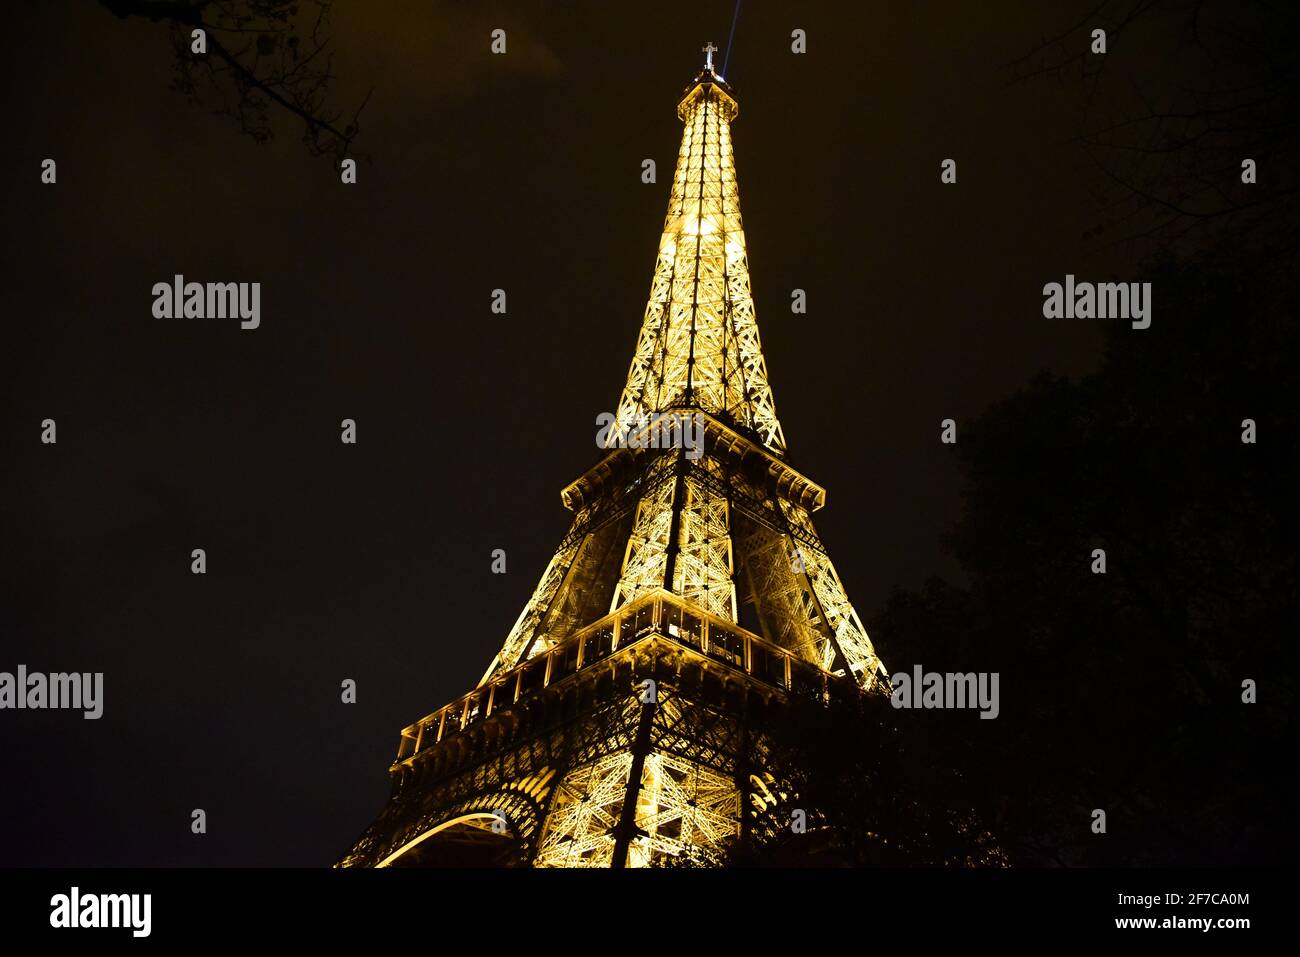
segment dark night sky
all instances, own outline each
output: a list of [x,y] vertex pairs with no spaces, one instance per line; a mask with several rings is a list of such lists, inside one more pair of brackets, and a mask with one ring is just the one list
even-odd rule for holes
[[[515,619],[568,523],[557,491],[596,460],[594,417],[617,401],[643,310],[681,129],[673,108],[708,39],[725,42],[733,3],[705,3],[540,5],[348,4],[335,16],[335,102],[348,107],[375,87],[362,121],[360,184],[344,188],[329,160],[308,155],[289,121],[266,147],[169,89],[174,67],[165,27],[79,3],[24,4],[8,26],[20,100],[5,132],[3,418],[0,482],[0,670],[105,671],[105,718],[56,711],[0,713],[0,864],[329,865],[381,807],[400,728],[472,687]],[[1000,1],[975,5],[748,4],[742,12],[727,70],[742,107],[733,131],[758,318],[792,464],[830,489],[818,527],[863,618],[894,588],[957,572],[938,540],[960,510],[959,476],[939,440],[940,419],[973,417],[1044,369],[1079,375],[1097,362],[1099,327],[1042,320],[1041,285],[1070,273],[1100,279],[1123,274],[1132,254],[1084,240],[1098,213],[1074,136],[1083,118],[1075,92],[1048,82],[1009,86],[1005,63],[1078,20],[1079,6]],[[151,285],[178,272],[194,280],[262,282],[262,327],[242,332],[235,321],[153,320]],[[906,651],[902,636],[875,635],[885,661]],[[511,52],[489,56],[489,30],[506,28]],[[359,421],[359,445],[338,442],[341,418]],[[958,185],[938,183],[942,158],[958,159]],[[58,185],[38,183],[42,158],[58,160]],[[210,833],[190,835],[190,809],[206,809]],[[40,445],[39,422],[57,419],[58,446]],[[492,288],[508,291],[509,315],[489,313]],[[792,288],[808,290],[809,314],[789,313]],[[193,547],[207,549],[208,575],[189,574]],[[507,549],[509,574],[490,574],[491,549]],[[789,53],[792,28],[808,31],[808,55]],[[359,703],[339,702],[342,679],[358,681]],[[659,163],[658,185],[639,182],[645,157]]]

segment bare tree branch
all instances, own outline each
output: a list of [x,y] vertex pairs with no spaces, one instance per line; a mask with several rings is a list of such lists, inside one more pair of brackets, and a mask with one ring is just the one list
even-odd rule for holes
[[[170,24],[177,71],[172,87],[214,112],[235,118],[243,132],[260,144],[274,137],[272,108],[282,110],[302,124],[304,144],[313,155],[328,155],[338,160],[349,154],[360,131],[359,119],[374,90],[369,91],[345,122],[341,112],[328,106],[329,92],[334,76],[328,24],[333,0],[100,0],[100,4],[119,17],[139,17]],[[191,52],[192,32],[199,29],[206,31],[207,55]],[[222,37],[246,40],[237,48],[227,46]]]
[[[1300,36],[1300,12],[1293,6],[1258,0],[1109,0],[1095,5],[1071,26],[1008,65],[1011,84],[1052,75],[1064,86],[1067,77],[1077,66],[1080,104],[1085,121],[1100,106],[1110,115],[1075,138],[1098,170],[1103,184],[1134,201],[1128,212],[1090,234],[1127,222],[1137,227],[1120,241],[1185,240],[1192,233],[1234,229],[1244,234],[1294,235],[1300,179],[1300,108],[1297,103],[1300,76],[1294,51]],[[1116,35],[1142,27],[1143,65],[1166,53],[1191,82],[1160,83],[1150,70],[1119,61],[1120,74],[1113,77]],[[1098,26],[1107,29],[1110,53],[1090,55],[1087,35]],[[1241,169],[1246,159],[1255,160],[1259,181],[1244,184]],[[1106,212],[1121,206],[1103,195],[1101,207]]]

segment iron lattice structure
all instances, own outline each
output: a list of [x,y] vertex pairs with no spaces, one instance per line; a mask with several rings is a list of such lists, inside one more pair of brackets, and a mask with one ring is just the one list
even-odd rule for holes
[[[387,805],[339,866],[394,866],[465,863],[619,867],[657,864],[681,856],[710,861],[736,840],[759,843],[781,825],[770,818],[781,770],[766,766],[763,729],[789,697],[886,692],[889,680],[810,519],[826,492],[787,464],[754,314],[730,133],[738,108],[729,86],[707,65],[678,103],[684,131],[646,312],[603,459],[561,493],[574,519],[527,604],[475,690],[403,729]],[[668,415],[689,416],[698,424],[698,447],[669,447]]]

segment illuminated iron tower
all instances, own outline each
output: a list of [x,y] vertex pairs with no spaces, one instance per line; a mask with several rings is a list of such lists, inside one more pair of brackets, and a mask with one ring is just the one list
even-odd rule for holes
[[[887,675],[814,529],[810,515],[824,504],[825,491],[788,464],[755,321],[729,128],[739,109],[729,85],[713,70],[711,43],[707,61],[676,107],[684,129],[649,298],[624,391],[601,461],[561,492],[574,519],[524,609],[475,690],[402,730],[388,804],[339,866],[396,866],[470,863],[545,866],[645,866],[685,853],[706,859],[735,840],[758,844],[783,824],[770,818],[781,771],[764,766],[763,727],[790,697],[886,691]],[[687,447],[663,447],[691,431],[664,428],[671,414],[702,424],[702,440]]]

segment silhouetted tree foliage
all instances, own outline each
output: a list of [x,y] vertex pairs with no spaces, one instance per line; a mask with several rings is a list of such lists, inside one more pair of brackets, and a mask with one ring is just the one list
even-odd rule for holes
[[[894,669],[908,665],[889,649],[900,648],[930,669],[999,671],[1002,712],[998,720],[932,723],[924,738],[937,760],[963,771],[979,812],[1017,862],[1081,864],[1201,864],[1278,861],[1294,837],[1285,771],[1294,737],[1294,663],[1297,521],[1300,306],[1294,249],[1266,255],[1224,245],[1192,266],[1167,260],[1150,271],[1156,310],[1148,331],[1111,322],[1102,368],[1077,383],[1046,374],[966,426],[954,450],[967,482],[965,510],[947,542],[969,578],[969,589],[934,580],[919,592],[896,592],[869,624]],[[1095,807],[1107,811],[1107,835],[1088,830]],[[1259,704],[1242,703],[1244,679],[1258,682]],[[1107,573],[1090,572],[1092,549],[1106,550]],[[1242,444],[1242,419],[1257,422],[1258,443]]]
[[825,702],[819,694],[794,693],[762,718],[751,715],[748,730],[752,746],[744,834],[713,848],[690,844],[679,854],[657,858],[654,866],[673,869],[715,867],[1004,866],[1009,860],[973,809],[966,783],[945,755],[927,743],[921,726],[950,719],[953,712],[916,712],[904,722],[883,693],[864,694],[845,679]]
[[[850,692],[832,695],[829,705],[796,697],[762,733],[762,765],[768,772],[754,788],[753,805],[763,807],[769,821],[769,833],[755,832],[755,839],[730,848],[728,863],[740,866],[865,866],[888,865],[939,866],[1002,866],[1007,860],[972,808],[962,775],[926,742],[917,725],[952,719],[953,712],[896,712],[885,696]],[[794,812],[803,812],[806,831],[799,833],[792,825]],[[969,711],[960,717],[967,722],[974,717]]]

